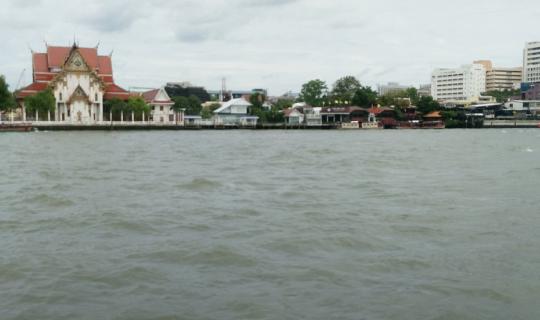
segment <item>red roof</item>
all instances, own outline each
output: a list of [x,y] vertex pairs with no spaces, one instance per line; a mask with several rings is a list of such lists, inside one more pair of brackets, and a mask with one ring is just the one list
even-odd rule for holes
[[[64,64],[73,47],[67,47],[47,46],[47,53],[33,53],[33,65],[34,73],[43,72],[59,72],[55,69],[60,69]],[[91,68],[99,74],[97,75],[112,75],[113,71],[111,57],[109,56],[99,56],[96,48],[83,48],[79,47],[77,48],[88,65]]]
[[106,86],[104,98],[107,99],[117,98],[121,99],[126,100],[130,97],[130,93],[116,84],[110,84]]
[[[17,97],[21,98],[45,89],[50,81],[59,73],[66,61],[73,47],[47,46],[47,52],[43,53],[32,53],[33,73],[34,83],[20,91]],[[112,62],[110,56],[99,56],[97,48],[86,48],[76,47],[85,61],[91,69],[95,71],[107,86],[105,90],[105,98],[114,97],[126,98],[129,94],[126,90],[114,84]]]
[[47,54],[45,53],[34,53],[33,56],[33,65],[34,73],[39,72],[49,72],[47,60]]
[[289,117],[291,113],[295,111],[295,110],[299,112],[301,114],[303,113],[299,110],[292,108],[290,108],[288,109],[283,110],[283,112],[285,117]]
[[48,83],[44,82],[35,82],[17,92],[17,98],[24,98],[31,95],[36,94],[37,92],[45,90],[48,86]]
[[385,107],[373,107],[369,109],[368,108],[368,112],[377,115],[385,111],[395,111],[391,108]]
[[424,116],[424,118],[442,118],[441,112],[439,111],[435,111],[433,112],[432,112]]
[[152,90],[142,93],[142,95],[144,99],[147,103],[150,102],[154,101],[155,98],[159,92],[159,89],[155,89],[153,90]]
[[142,95],[143,99],[148,103],[171,104],[175,104],[174,103],[171,99],[163,100],[157,100],[157,97],[161,89],[154,89],[146,92],[143,92]]
[[111,77],[113,73],[111,57],[109,56],[98,56],[99,72],[99,74],[106,75],[111,75]]

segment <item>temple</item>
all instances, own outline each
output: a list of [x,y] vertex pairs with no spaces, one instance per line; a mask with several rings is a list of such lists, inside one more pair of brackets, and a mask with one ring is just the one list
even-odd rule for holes
[[47,46],[47,51],[43,53],[32,53],[33,75],[33,83],[18,92],[17,99],[22,107],[23,117],[26,118],[24,103],[24,98],[49,88],[53,91],[56,102],[54,120],[76,123],[87,124],[103,122],[103,100],[118,98],[126,101],[130,96],[129,92],[114,83],[111,56],[104,56],[98,55],[98,48],[82,48],[75,44],[71,47]]

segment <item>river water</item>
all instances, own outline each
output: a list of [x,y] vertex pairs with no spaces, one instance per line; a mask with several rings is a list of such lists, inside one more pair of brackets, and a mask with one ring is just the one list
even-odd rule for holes
[[516,130],[364,131],[205,131],[161,132],[48,132],[0,134],[0,319],[540,319],[540,130]]

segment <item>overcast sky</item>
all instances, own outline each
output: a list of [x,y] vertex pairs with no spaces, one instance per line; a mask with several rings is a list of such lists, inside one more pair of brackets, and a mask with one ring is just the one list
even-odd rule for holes
[[22,70],[27,69],[23,84],[31,82],[31,48],[35,51],[45,51],[45,41],[51,45],[71,45],[75,36],[80,46],[93,47],[100,41],[100,54],[108,54],[114,49],[113,64],[116,82],[126,88],[137,86],[158,87],[172,81],[187,81],[213,89],[220,89],[222,77],[226,77],[228,88],[237,89],[268,88],[271,94],[278,95],[290,90],[298,92],[303,82],[320,77],[330,85],[341,76],[350,74],[359,78],[362,83],[373,86],[390,81],[416,86],[430,81],[430,73],[434,67],[453,67],[469,63],[476,59],[490,59],[498,66],[521,66],[524,42],[540,40],[540,5],[538,0],[445,0],[238,0],[118,1],[1,0],[0,31],[3,40],[0,55],[0,74],[4,74],[13,89]]

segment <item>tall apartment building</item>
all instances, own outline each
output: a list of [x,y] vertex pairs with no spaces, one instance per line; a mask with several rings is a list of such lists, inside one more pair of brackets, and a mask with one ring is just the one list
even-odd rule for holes
[[493,67],[491,60],[480,60],[473,63],[477,64],[481,64],[485,67],[486,71],[486,87],[485,91],[499,91],[512,90],[519,89],[522,78],[522,67],[509,68]]
[[540,42],[530,42],[525,45],[523,56],[523,82],[531,83],[536,82],[540,82]]
[[485,91],[486,87],[486,70],[483,64],[471,64],[469,65],[465,65],[459,68],[449,69],[435,69],[432,74],[431,87],[431,95],[436,100],[472,100],[481,96],[481,93]]

